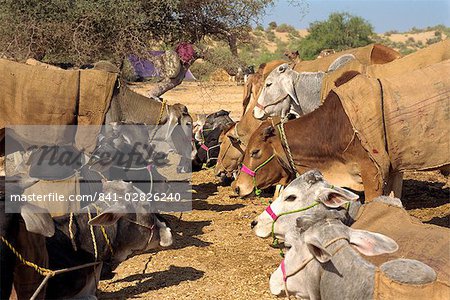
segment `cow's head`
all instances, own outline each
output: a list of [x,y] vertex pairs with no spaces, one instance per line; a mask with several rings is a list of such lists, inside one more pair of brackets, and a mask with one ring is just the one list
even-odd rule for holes
[[145,194],[130,183],[115,180],[103,182],[103,193],[106,195],[116,195],[118,198],[123,198],[108,207],[101,213],[88,222],[90,225],[103,226],[116,226],[117,230],[116,239],[114,244],[116,248],[115,252],[114,259],[118,263],[124,260],[129,256],[133,254],[141,253],[160,247],[169,247],[172,243],[172,233],[166,222],[159,218],[157,214],[152,213],[151,202],[145,201],[127,201],[124,199],[132,199],[133,195],[141,195]]
[[272,71],[266,79],[258,98],[257,103],[253,111],[253,116],[257,119],[263,119],[268,116],[279,116],[284,117],[288,115],[291,107],[291,100],[299,104],[295,90],[295,84],[298,73],[293,70],[286,64],[282,64]]
[[[292,230],[287,234],[285,243],[289,248],[282,263],[272,274],[270,278],[270,289],[273,295],[293,295],[300,299],[307,299],[320,298],[320,292],[321,277],[324,272],[335,272],[331,269],[323,266],[333,259],[332,265],[338,268],[345,265],[354,270],[360,269],[363,263],[357,252],[367,256],[371,256],[395,252],[398,248],[397,242],[388,237],[380,234],[362,230],[356,230],[346,226],[339,220],[328,214],[319,214],[312,212],[299,218],[297,224],[299,228]],[[341,249],[346,249],[346,255],[342,255]],[[355,283],[361,286],[361,282]]]
[[271,205],[254,220],[251,225],[257,237],[266,238],[272,234],[272,229],[275,237],[280,240],[284,240],[284,237],[287,231],[295,227],[295,220],[301,216],[317,209],[330,209],[339,211],[341,219],[347,218],[347,211],[341,207],[344,203],[356,201],[359,197],[355,194],[342,188],[334,186],[326,182],[319,170],[311,170],[306,172],[291,182],[283,191]]
[[280,163],[280,159],[276,152],[277,148],[279,152],[283,151],[279,138],[276,136],[275,129],[270,123],[265,121],[251,136],[242,161],[242,167],[236,180],[234,186],[236,193],[240,196],[245,196],[249,195],[255,190],[264,189],[277,184],[286,185],[290,180],[292,176],[289,171],[289,166],[284,166]]
[[217,161],[216,166],[214,171],[217,177],[225,184],[230,184],[234,179],[236,173],[242,160],[245,150],[245,146],[242,142],[238,136],[236,136],[235,127],[237,125],[233,125],[228,131],[222,133],[219,138],[220,148]]

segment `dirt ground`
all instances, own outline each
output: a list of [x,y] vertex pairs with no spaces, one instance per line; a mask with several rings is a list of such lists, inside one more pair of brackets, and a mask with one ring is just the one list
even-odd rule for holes
[[[277,251],[269,246],[269,241],[257,238],[250,229],[250,221],[264,210],[270,195],[264,198],[241,199],[234,196],[231,188],[219,186],[211,169],[193,174],[193,212],[169,215],[169,221],[174,234],[174,244],[170,249],[136,256],[122,263],[116,270],[116,275],[113,279],[101,282],[99,295],[101,299],[274,299],[270,294],[268,283],[269,277],[281,261]],[[406,173],[402,200],[404,205],[412,215],[423,221],[450,228],[450,200],[449,179],[437,172],[423,172],[419,173]],[[200,83],[186,83],[165,95],[170,103],[180,102],[186,104],[192,113],[206,113],[213,112],[221,108],[232,111],[232,116],[235,120],[241,113],[242,88],[237,86]],[[138,91],[145,91],[145,86],[140,86]]]

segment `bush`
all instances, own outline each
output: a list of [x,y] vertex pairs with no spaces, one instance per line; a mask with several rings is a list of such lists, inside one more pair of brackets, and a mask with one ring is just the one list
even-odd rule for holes
[[273,21],[269,23],[268,26],[268,30],[275,30],[277,27],[277,23]]
[[410,54],[416,51],[416,50],[410,48],[404,47],[405,48],[401,48],[399,51],[403,56],[406,55]]
[[287,32],[296,32],[296,30],[293,26],[286,24],[282,23],[284,24],[282,24],[277,27],[276,27],[275,31],[278,32],[282,33]]
[[255,31],[264,31],[264,29],[262,25],[258,25],[255,27]]
[[391,36],[393,34],[398,34],[398,31],[396,30],[391,30],[385,33],[386,36]]
[[303,39],[300,50],[301,55],[303,59],[315,59],[321,50],[330,48],[339,51],[347,49],[365,46],[371,43],[372,41],[370,37],[374,35],[372,25],[362,18],[345,13],[334,13],[329,16],[328,20],[321,22],[315,22],[310,24],[309,30],[309,35]]
[[196,61],[190,68],[190,69],[192,73],[198,80],[205,81],[209,80],[210,75],[218,68],[214,66],[214,65],[206,61]]
[[427,38],[427,42],[426,40],[427,45],[430,45],[441,41],[441,37],[436,37],[428,39]]
[[268,41],[273,42],[274,42],[276,37],[274,32],[272,31],[268,31],[270,32],[266,32],[266,37]]

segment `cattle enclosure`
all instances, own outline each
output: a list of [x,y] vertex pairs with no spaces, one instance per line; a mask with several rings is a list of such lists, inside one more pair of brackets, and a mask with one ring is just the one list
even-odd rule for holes
[[[145,299],[153,298],[162,299],[273,299],[268,288],[269,275],[279,264],[278,250],[270,247],[270,241],[258,239],[250,229],[250,222],[264,210],[271,195],[267,194],[260,198],[256,197],[243,199],[235,197],[231,187],[222,187],[214,177],[213,171],[208,169],[193,174],[193,211],[189,213],[174,214],[169,217],[169,222],[174,232],[174,245],[168,250],[136,256],[122,263],[116,270],[114,279],[100,282],[99,299],[122,299],[126,298]],[[402,199],[403,204],[411,215],[424,222],[450,227],[449,179],[438,172],[406,173]],[[242,87],[233,85],[202,83],[184,83],[164,95],[169,103],[181,102],[189,108],[190,113],[210,113],[222,108],[231,111],[231,117],[236,121],[241,114],[242,104]],[[142,93],[146,90],[145,85],[139,85],[134,88]]]

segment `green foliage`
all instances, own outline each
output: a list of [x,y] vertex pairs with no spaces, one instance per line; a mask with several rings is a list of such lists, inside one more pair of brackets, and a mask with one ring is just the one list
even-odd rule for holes
[[401,47],[403,48],[400,48],[399,52],[404,56],[415,52],[417,50],[405,47]]
[[195,62],[190,68],[190,70],[195,77],[197,79],[201,81],[206,81],[209,79],[211,74],[218,68],[211,63],[206,61],[201,61],[203,62]]
[[266,37],[268,41],[273,42],[275,41],[276,37],[274,32],[272,31],[266,31]]
[[262,25],[258,25],[255,27],[255,31],[264,31],[264,27]]
[[391,36],[393,34],[398,34],[398,31],[396,30],[391,30],[385,33],[386,36]]
[[369,44],[373,41],[369,38],[373,35],[373,29],[372,25],[362,18],[345,13],[334,13],[329,16],[328,20],[321,22],[315,22],[310,24],[308,36],[304,38],[301,44],[300,52],[303,59],[313,59],[319,54],[321,50],[329,48],[333,49],[337,51],[364,46]]
[[286,24],[282,23],[284,24],[282,24],[277,27],[276,27],[275,31],[278,32],[282,33],[287,32],[297,32],[295,28],[293,26]]
[[133,53],[144,56],[152,45],[157,49],[172,48],[181,41],[196,43],[200,41],[206,36],[213,36],[228,43],[231,49],[240,38],[245,39],[251,29],[250,25],[261,16],[274,0],[115,0],[0,0],[0,55],[18,59],[32,57],[49,62],[71,62],[78,65],[103,59],[108,59],[118,63],[126,54]]
[[269,23],[268,26],[268,30],[275,30],[277,27],[277,23],[273,21]]
[[435,43],[440,42],[442,40],[440,36],[436,36],[436,37],[428,39],[427,39],[426,43],[427,45],[431,45]]

